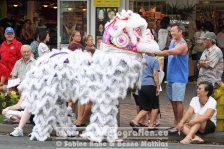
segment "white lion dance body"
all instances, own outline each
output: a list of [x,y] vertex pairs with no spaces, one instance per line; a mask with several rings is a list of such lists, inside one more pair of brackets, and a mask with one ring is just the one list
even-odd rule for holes
[[[107,23],[100,49],[95,52],[93,56],[91,56],[86,52],[79,50],[73,52],[66,49],[58,50],[54,50],[51,52],[38,59],[35,65],[27,74],[25,79],[19,87],[23,91],[22,96],[24,99],[23,106],[28,109],[28,111],[35,115],[34,119],[35,125],[31,134],[31,139],[35,138],[40,141],[45,141],[53,130],[62,131],[66,128],[70,127],[75,129],[73,126],[72,120],[67,117],[66,102],[72,99],[73,103],[79,100],[84,104],[91,100],[93,103],[92,110],[92,114],[90,118],[90,123],[81,136],[100,143],[103,139],[107,139],[109,142],[113,142],[118,138],[117,133],[117,121],[116,117],[118,112],[117,105],[119,104],[119,100],[126,98],[127,88],[133,88],[138,80],[142,65],[141,66],[142,57],[139,52],[155,52],[159,49],[150,32],[146,30],[147,24],[145,20],[131,11],[124,11],[124,10],[114,18],[111,22]],[[73,134],[64,133],[65,137]]]

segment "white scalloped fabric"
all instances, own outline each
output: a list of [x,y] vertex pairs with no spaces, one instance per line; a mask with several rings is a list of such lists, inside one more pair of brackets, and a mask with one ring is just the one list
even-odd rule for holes
[[[38,59],[35,65],[27,74],[25,79],[18,88],[22,91],[22,98],[24,98],[22,105],[23,107],[28,109],[34,116],[35,125],[32,131],[30,140],[36,139],[40,141],[45,141],[53,130],[57,132],[64,131],[63,135],[66,136],[75,135],[70,133],[77,128],[73,124],[71,119],[67,117],[66,102],[71,99],[75,103],[78,99],[83,105],[91,100],[93,103],[92,110],[92,114],[90,118],[90,123],[81,136],[89,139],[93,141],[100,142],[104,139],[110,142],[114,142],[118,138],[117,133],[117,121],[116,117],[118,112],[117,106],[120,99],[124,99],[126,96],[128,88],[132,88],[139,82],[139,73],[142,67],[140,54],[117,49],[116,48],[104,45],[105,50],[96,50],[92,58],[89,53],[78,50],[73,52],[66,49],[58,50],[54,50],[51,52]],[[67,131],[68,126],[71,131]]]

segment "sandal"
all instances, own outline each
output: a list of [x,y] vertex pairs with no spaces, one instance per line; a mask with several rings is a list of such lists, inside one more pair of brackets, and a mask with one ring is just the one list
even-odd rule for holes
[[133,128],[134,131],[138,131],[140,129],[137,127],[141,127],[140,126],[136,124],[132,121],[128,124]]
[[147,127],[148,129],[148,131],[159,130],[157,128],[153,127]]
[[192,139],[187,137],[184,138],[184,139],[179,142],[182,144],[191,144]]
[[161,124],[158,122],[156,123],[154,123],[154,127],[157,127]]
[[204,143],[204,140],[200,137],[195,135],[195,137],[191,140],[192,142],[191,143],[195,144],[199,144]]
[[141,127],[147,127],[147,125],[140,123],[137,124]]

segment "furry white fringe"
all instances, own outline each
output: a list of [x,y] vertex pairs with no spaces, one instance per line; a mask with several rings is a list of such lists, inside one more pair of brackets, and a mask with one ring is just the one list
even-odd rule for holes
[[116,117],[118,112],[117,106],[120,99],[124,99],[126,96],[128,88],[133,88],[139,80],[139,73],[142,67],[141,62],[141,54],[118,50],[114,47],[101,47],[101,49],[107,49],[104,51],[96,50],[96,51],[92,58],[89,53],[78,50],[73,52],[66,49],[58,50],[54,50],[51,52],[38,59],[35,65],[27,74],[25,79],[18,88],[23,91],[22,92],[23,101],[22,106],[35,115],[34,119],[35,125],[31,134],[31,140],[36,139],[40,141],[45,141],[53,130],[60,131],[64,131],[64,136],[74,135],[65,130],[67,128],[76,129],[72,122],[72,120],[67,117],[66,105],[66,101],[72,100],[75,103],[78,99],[83,105],[91,100],[93,102],[92,113],[89,124],[84,132],[81,136],[89,139],[93,141],[100,142],[105,139],[110,142],[114,142],[118,138],[117,133],[117,121]]

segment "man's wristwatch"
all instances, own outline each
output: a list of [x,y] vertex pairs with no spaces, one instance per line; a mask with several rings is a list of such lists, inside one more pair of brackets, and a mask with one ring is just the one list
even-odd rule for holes
[[154,53],[155,58],[157,55],[157,53]]

